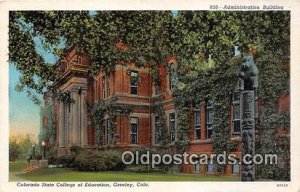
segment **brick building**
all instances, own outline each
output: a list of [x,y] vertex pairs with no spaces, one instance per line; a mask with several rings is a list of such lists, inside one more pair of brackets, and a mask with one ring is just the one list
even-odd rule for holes
[[[104,114],[104,134],[101,145],[101,148],[105,150],[113,143],[119,149],[134,149],[144,147],[154,149],[160,149],[159,141],[161,132],[158,122],[160,117],[151,110],[151,106],[158,102],[157,98],[160,94],[163,99],[161,102],[165,116],[165,121],[170,139],[170,146],[175,141],[177,118],[175,107],[172,96],[173,81],[172,81],[175,65],[174,58],[169,58],[169,67],[159,66],[159,77],[161,78],[160,91],[158,92],[155,88],[151,73],[151,67],[147,65],[138,68],[131,64],[116,64],[114,71],[109,73],[101,71],[96,75],[92,77],[88,76],[89,59],[87,55],[83,54],[78,55],[73,47],[66,52],[64,57],[57,62],[59,76],[58,80],[54,85],[59,92],[65,94],[73,102],[65,102],[57,98],[53,100],[53,114],[56,124],[56,144],[60,154],[67,153],[69,147],[76,145],[86,148],[96,148],[97,144],[96,139],[96,130],[90,114],[90,108],[100,100],[109,101],[115,96],[118,98],[117,103],[131,106],[132,110],[128,116],[117,116],[115,134],[110,129],[110,124],[108,114]],[[211,137],[213,130],[212,114],[213,106],[210,101],[203,101],[199,106],[190,112],[190,119],[189,134],[190,144],[186,153],[204,153],[209,154],[213,152],[211,141]],[[238,95],[233,95],[232,101],[232,105],[227,107],[230,115],[230,131],[231,139],[237,141],[238,145],[237,149],[234,153],[239,157],[241,156],[241,148],[239,102]],[[214,172],[214,165],[197,165],[184,165],[181,171],[185,172],[201,174],[209,174]],[[289,95],[278,99],[278,113],[289,112]],[[235,165],[225,165],[224,175],[240,175],[240,165]],[[259,110],[256,110],[256,119],[259,115]],[[259,107],[259,99],[257,98],[257,104]]]

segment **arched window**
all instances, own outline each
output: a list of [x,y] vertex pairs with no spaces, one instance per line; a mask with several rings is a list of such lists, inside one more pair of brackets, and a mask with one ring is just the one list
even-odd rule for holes
[[175,88],[176,79],[175,70],[175,63],[174,65],[173,63],[169,65],[168,69],[169,85],[169,89],[172,90]]

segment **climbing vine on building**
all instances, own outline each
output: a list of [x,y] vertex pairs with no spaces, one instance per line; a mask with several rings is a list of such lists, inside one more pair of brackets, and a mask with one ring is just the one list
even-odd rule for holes
[[160,129],[159,140],[159,144],[166,150],[168,149],[170,141],[169,131],[168,131],[166,123],[167,121],[165,113],[163,109],[162,103],[162,99],[161,96],[158,96],[158,98],[156,98],[153,105],[152,104],[152,109],[154,113],[159,119],[158,125]]
[[[118,136],[116,130],[116,124],[117,116],[120,115],[120,116],[129,115],[132,109],[130,105],[126,105],[117,103],[118,98],[115,96],[111,96],[113,97],[109,100],[99,100],[94,106],[91,112],[92,113],[92,117],[96,128],[95,134],[96,138],[97,148],[100,149],[104,142],[103,138],[107,136],[103,134],[106,132],[104,129],[110,129],[113,138],[112,142],[107,144],[113,147],[115,144],[116,140]],[[107,119],[109,120],[109,128],[104,126],[105,120],[105,115],[107,115]]]
[[49,141],[50,146],[51,145],[54,145],[56,141],[56,130],[55,121],[53,115],[53,104],[50,100],[50,103],[46,104],[45,106],[41,107],[40,116],[41,114],[41,121],[40,125],[39,140],[42,141]]

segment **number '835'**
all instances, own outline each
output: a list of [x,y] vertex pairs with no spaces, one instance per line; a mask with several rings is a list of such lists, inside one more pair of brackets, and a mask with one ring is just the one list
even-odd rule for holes
[[218,5],[210,5],[210,9],[218,9]]

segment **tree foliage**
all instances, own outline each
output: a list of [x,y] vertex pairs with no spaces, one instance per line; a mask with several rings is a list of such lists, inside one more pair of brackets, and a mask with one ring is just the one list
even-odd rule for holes
[[9,141],[9,161],[22,160],[26,160],[30,154],[32,149],[32,145],[35,143],[32,137],[32,136],[28,135],[21,136],[15,137],[17,136],[10,136]]

